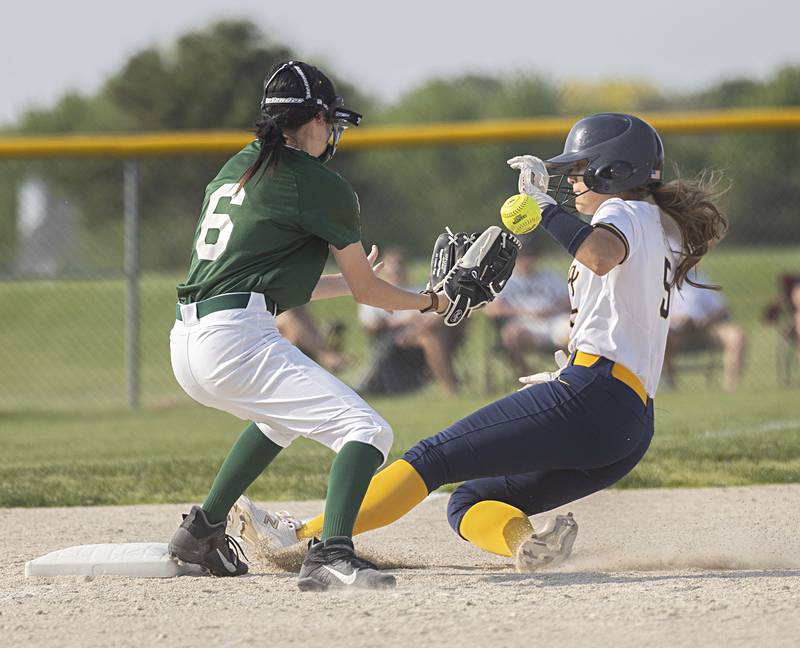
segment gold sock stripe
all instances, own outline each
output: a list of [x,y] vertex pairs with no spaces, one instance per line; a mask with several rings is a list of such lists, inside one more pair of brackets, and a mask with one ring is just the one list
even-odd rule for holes
[[[427,497],[428,489],[421,477],[411,465],[404,460],[397,460],[374,476],[372,480],[363,501],[356,520],[353,533],[355,535],[390,524],[404,515]],[[321,534],[324,522],[324,515],[320,515],[308,521],[298,531],[298,537],[302,539],[317,537]]]
[[462,537],[480,548],[496,554],[508,557],[512,556],[521,542],[533,533],[533,528],[527,516],[519,509],[503,502],[491,500],[486,500],[477,503],[468,509],[461,521],[459,528],[459,532]]

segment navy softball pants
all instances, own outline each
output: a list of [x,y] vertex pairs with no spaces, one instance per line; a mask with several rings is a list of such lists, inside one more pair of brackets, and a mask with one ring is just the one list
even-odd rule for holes
[[448,516],[451,526],[458,533],[461,520],[468,509],[479,501],[496,500],[515,506],[528,515],[547,511],[610,486],[632,470],[648,449],[654,430],[652,399],[645,405],[631,388],[611,376],[612,362],[602,357],[591,367],[569,365],[557,379],[516,392],[473,413],[434,436],[421,441],[403,456],[423,478],[430,492],[444,484],[463,481],[449,499]]

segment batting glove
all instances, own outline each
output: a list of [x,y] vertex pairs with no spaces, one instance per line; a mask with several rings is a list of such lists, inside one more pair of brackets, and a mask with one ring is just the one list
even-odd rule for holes
[[533,385],[553,381],[558,377],[567,365],[568,357],[566,353],[562,350],[557,350],[554,355],[555,361],[558,368],[556,371],[548,372],[543,372],[527,376],[520,377],[518,381],[524,385],[520,390],[525,389]]
[[547,206],[556,204],[555,199],[548,195],[549,176],[545,164],[540,158],[530,155],[521,155],[507,160],[507,164],[512,168],[519,171],[518,188],[520,193],[524,193],[535,199],[541,210]]

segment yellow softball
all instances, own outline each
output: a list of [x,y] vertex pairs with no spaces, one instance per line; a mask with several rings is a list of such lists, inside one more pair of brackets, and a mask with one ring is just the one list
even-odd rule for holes
[[541,220],[541,210],[537,202],[529,196],[525,194],[517,194],[508,198],[503,204],[500,209],[501,219],[506,228],[515,234],[524,234],[531,231],[538,226]]

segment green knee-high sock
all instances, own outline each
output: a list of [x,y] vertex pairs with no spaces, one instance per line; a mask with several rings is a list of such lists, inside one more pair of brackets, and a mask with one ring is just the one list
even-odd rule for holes
[[373,446],[362,442],[350,441],[343,446],[334,461],[330,472],[323,525],[322,540],[337,536],[351,536],[356,518],[371,479],[384,459],[381,452]]
[[263,471],[283,448],[270,440],[252,422],[241,434],[229,452],[215,479],[202,507],[210,523],[214,524],[224,520],[234,503],[245,490]]

